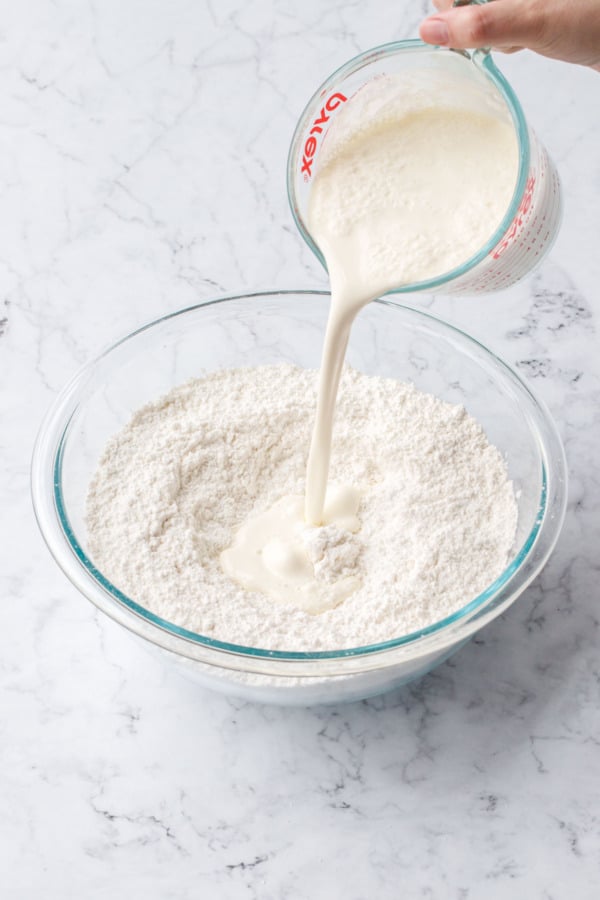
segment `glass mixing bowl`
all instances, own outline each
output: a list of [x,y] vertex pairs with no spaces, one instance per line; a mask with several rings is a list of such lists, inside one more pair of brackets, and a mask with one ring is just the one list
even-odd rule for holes
[[512,370],[474,339],[434,317],[391,300],[372,301],[359,315],[352,330],[347,362],[359,371],[406,381],[445,400],[462,404],[481,423],[490,441],[504,454],[517,496],[519,515],[514,551],[505,571],[476,598],[465,597],[465,605],[452,615],[414,634],[392,635],[385,643],[327,652],[278,652],[227,643],[182,629],[144,609],[144,598],[124,596],[96,567],[88,555],[84,512],[89,481],[108,438],[125,424],[135,410],[184,381],[215,369],[286,362],[317,370],[328,309],[328,293],[312,291],[284,291],[213,299],[149,323],[113,345],[79,372],[60,393],[42,424],[32,459],[32,493],[37,520],[51,553],[72,583],[101,610],[162,656],[168,664],[175,664],[207,686],[253,700],[301,705],[364,698],[417,678],[439,664],[516,599],[543,567],[558,538],[566,506],[566,469],[562,444],[548,412]]

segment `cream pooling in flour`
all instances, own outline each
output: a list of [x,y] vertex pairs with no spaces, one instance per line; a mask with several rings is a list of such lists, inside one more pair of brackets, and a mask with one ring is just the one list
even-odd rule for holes
[[331,286],[331,304],[323,351],[316,416],[307,466],[306,497],[285,497],[264,514],[245,523],[221,558],[225,571],[244,586],[319,612],[339,603],[359,586],[357,579],[345,579],[324,593],[302,543],[306,525],[334,524],[352,534],[361,527],[357,515],[361,499],[354,487],[333,485],[326,500],[335,403],[352,322],[363,305],[395,287],[430,279],[456,268],[478,252],[498,226],[510,203],[517,177],[518,149],[514,130],[505,110],[453,107],[448,94],[458,86],[447,86],[441,75],[427,71],[421,78],[418,73],[376,79],[350,100],[336,118],[321,149],[309,202],[308,228],[326,260]]

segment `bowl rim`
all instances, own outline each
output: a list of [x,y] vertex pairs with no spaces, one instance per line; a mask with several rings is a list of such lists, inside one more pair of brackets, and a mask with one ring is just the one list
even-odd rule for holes
[[[459,610],[424,628],[386,641],[335,650],[309,651],[274,650],[237,644],[198,634],[159,617],[120,591],[94,565],[82,548],[71,526],[62,494],[62,462],[70,426],[79,405],[77,398],[96,366],[122,344],[163,323],[207,307],[233,301],[270,299],[302,295],[330,297],[328,290],[288,289],[229,294],[204,300],[147,322],[109,345],[80,369],[58,394],[41,424],[34,447],[31,466],[31,491],[35,516],[42,535],[54,559],[72,583],[92,602],[131,631],[181,655],[199,659],[189,645],[218,652],[218,660],[200,659],[221,666],[249,671],[247,666],[231,662],[236,657],[246,661],[292,662],[300,665],[293,674],[307,674],[306,664],[371,659],[373,669],[386,664],[374,658],[419,645],[426,654],[465,639],[509,606],[541,570],[558,539],[566,511],[567,479],[564,450],[554,422],[546,407],[512,368],[482,343],[455,326],[432,314],[387,297],[378,299],[374,303],[394,308],[443,330],[450,336],[478,349],[530,403],[528,425],[537,442],[541,458],[541,488],[538,512],[530,532],[498,578]],[[524,571],[544,532],[545,542],[532,567]],[[141,618],[152,630],[135,628]],[[549,455],[554,460],[555,473],[548,463]],[[521,572],[523,576],[516,585],[515,580]],[[251,671],[265,672],[258,666]],[[92,592],[92,582],[99,591]]]

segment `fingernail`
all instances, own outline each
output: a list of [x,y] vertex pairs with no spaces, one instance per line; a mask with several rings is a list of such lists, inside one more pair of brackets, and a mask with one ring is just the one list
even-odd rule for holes
[[433,17],[424,21],[420,29],[421,37],[425,42],[440,45],[446,45],[449,40],[449,32],[445,20]]

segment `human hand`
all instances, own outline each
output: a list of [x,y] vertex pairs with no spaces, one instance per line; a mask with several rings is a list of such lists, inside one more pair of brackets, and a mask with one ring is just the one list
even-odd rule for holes
[[545,56],[591,67],[600,71],[600,0],[504,0],[498,0],[481,5],[466,5],[452,9],[452,0],[432,0],[439,13],[424,20],[420,27],[420,37],[428,43],[460,49],[490,46],[509,53],[526,48]]

